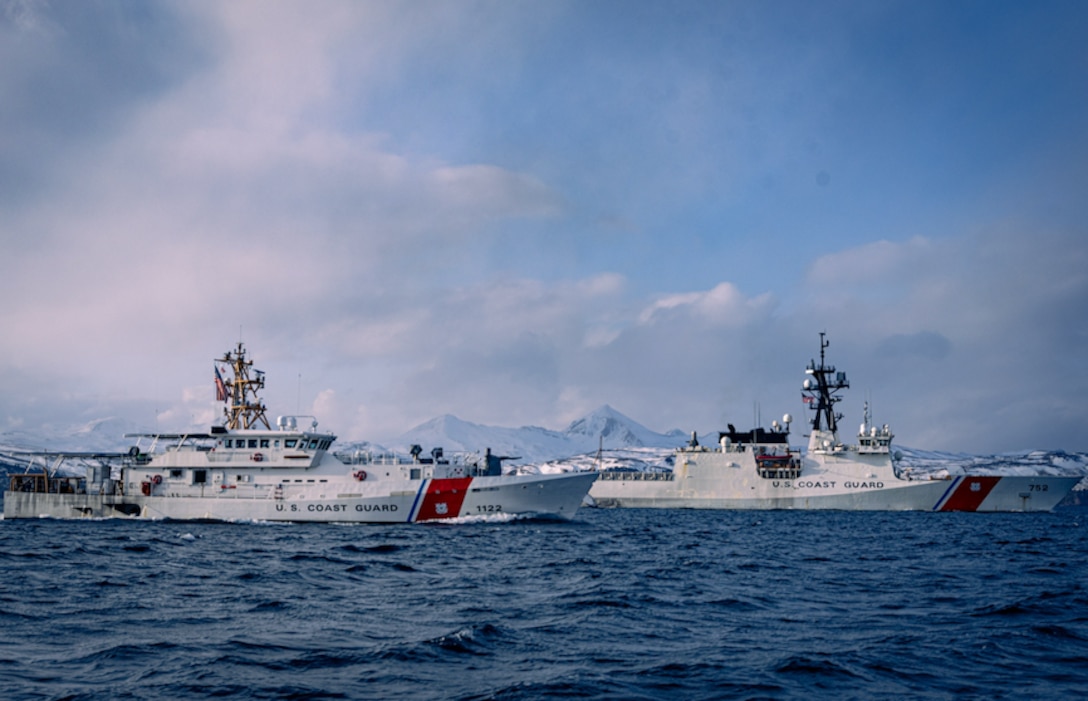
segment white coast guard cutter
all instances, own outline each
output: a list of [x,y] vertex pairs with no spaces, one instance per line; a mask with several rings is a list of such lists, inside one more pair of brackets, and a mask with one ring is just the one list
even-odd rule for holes
[[731,426],[720,434],[717,448],[701,447],[694,435],[688,446],[676,450],[673,472],[602,471],[589,496],[600,507],[752,509],[920,510],[929,511],[1049,511],[1063,499],[1082,478],[1062,476],[969,475],[946,478],[913,477],[898,470],[891,446],[893,435],[888,426],[871,426],[867,409],[855,443],[847,444],[840,439],[835,404],[841,400],[840,391],[850,386],[844,373],[825,363],[826,340],[821,332],[820,362],[808,364],[802,394],[813,414],[807,452],[791,449],[788,442],[791,417],[787,414],[768,431],[761,428],[739,433]]
[[[224,426],[213,426],[208,433],[128,434],[139,441],[128,453],[62,453],[24,454],[24,458],[43,467],[11,476],[4,497],[4,518],[66,518],[122,516],[158,519],[182,519],[391,523],[512,514],[573,518],[596,473],[530,474],[502,474],[500,457],[488,452],[477,462],[447,459],[439,448],[425,458],[417,445],[408,457],[359,453],[348,455],[331,453],[335,435],[318,431],[315,419],[307,430],[298,428],[298,417],[280,417],[275,428],[270,426],[257,391],[265,386],[262,372],[253,371],[242,344],[218,360],[233,371],[233,378],[225,382],[217,364],[215,375],[218,398],[227,402]],[[87,467],[85,477],[62,476],[59,467],[65,462],[78,461]]]

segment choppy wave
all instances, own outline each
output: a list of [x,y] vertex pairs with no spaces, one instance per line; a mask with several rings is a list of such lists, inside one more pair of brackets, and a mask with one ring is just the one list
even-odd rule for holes
[[974,514],[585,510],[571,523],[535,520],[341,528],[333,526],[102,521],[6,521],[0,528],[0,699],[424,699],[925,698],[1074,698],[1088,690],[1088,509],[1061,508],[1050,514]]

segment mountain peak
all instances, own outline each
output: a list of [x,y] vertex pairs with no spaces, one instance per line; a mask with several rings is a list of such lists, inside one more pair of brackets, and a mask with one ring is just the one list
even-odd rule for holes
[[455,416],[447,413],[433,418],[415,427],[411,430],[416,430],[428,428],[439,428],[464,425],[467,423]]
[[517,455],[527,462],[542,462],[560,457],[596,451],[601,444],[610,449],[621,448],[674,448],[683,442],[674,435],[658,434],[636,422],[606,403],[584,417],[573,422],[562,432],[534,426],[511,428],[488,426],[468,422],[448,414],[436,417],[414,428],[391,441],[391,446],[401,450],[414,443],[428,448],[443,447],[448,451],[481,452],[490,447],[495,454]]
[[610,406],[605,404],[584,417],[574,421],[568,426],[564,433],[572,438],[582,441],[586,438],[596,438],[601,443],[607,443],[609,447],[638,447],[659,445],[663,437],[651,431]]
[[107,417],[90,421],[73,431],[76,435],[99,434],[107,434],[113,437],[120,437],[127,431],[131,430],[130,422],[124,420],[116,417]]

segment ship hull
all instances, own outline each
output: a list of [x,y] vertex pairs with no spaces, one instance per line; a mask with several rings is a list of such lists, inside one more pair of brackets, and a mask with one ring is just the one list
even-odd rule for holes
[[260,495],[224,489],[201,495],[139,495],[67,494],[8,491],[4,493],[4,515],[6,519],[49,517],[67,519],[124,517],[148,519],[368,523],[402,523],[472,517],[528,515],[566,519],[573,518],[596,475],[592,473],[565,473],[546,475],[486,476],[376,483],[372,484],[349,481],[330,483],[317,490],[292,494],[285,499],[272,492]]
[[764,479],[734,468],[715,479],[697,475],[656,475],[650,480],[644,475],[610,475],[592,485],[589,495],[594,505],[601,507],[754,510],[935,511],[1024,512],[1050,511],[1079,483],[1080,477],[1040,476],[961,476],[950,479],[914,480],[868,477],[872,473],[862,469],[854,477],[843,471],[826,471],[816,474],[803,474],[797,479]]

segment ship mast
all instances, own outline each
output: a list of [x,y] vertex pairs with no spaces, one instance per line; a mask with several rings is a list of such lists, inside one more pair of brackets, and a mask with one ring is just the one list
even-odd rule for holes
[[226,363],[233,370],[233,378],[229,384],[228,406],[224,408],[227,428],[232,430],[253,428],[260,424],[270,431],[270,426],[265,414],[266,408],[258,397],[258,390],[264,389],[264,373],[254,369],[255,378],[250,378],[250,370],[254,361],[247,360],[243,343],[239,342],[234,352],[229,351],[215,362]]
[[844,372],[836,372],[835,367],[825,364],[825,350],[829,345],[829,341],[825,340],[826,332],[820,332],[820,361],[818,366],[811,359],[805,373],[813,377],[804,381],[802,392],[804,401],[815,413],[811,423],[813,431],[827,430],[833,433],[837,432],[837,422],[843,415],[835,412],[833,406],[843,398],[835,393],[850,386]]

